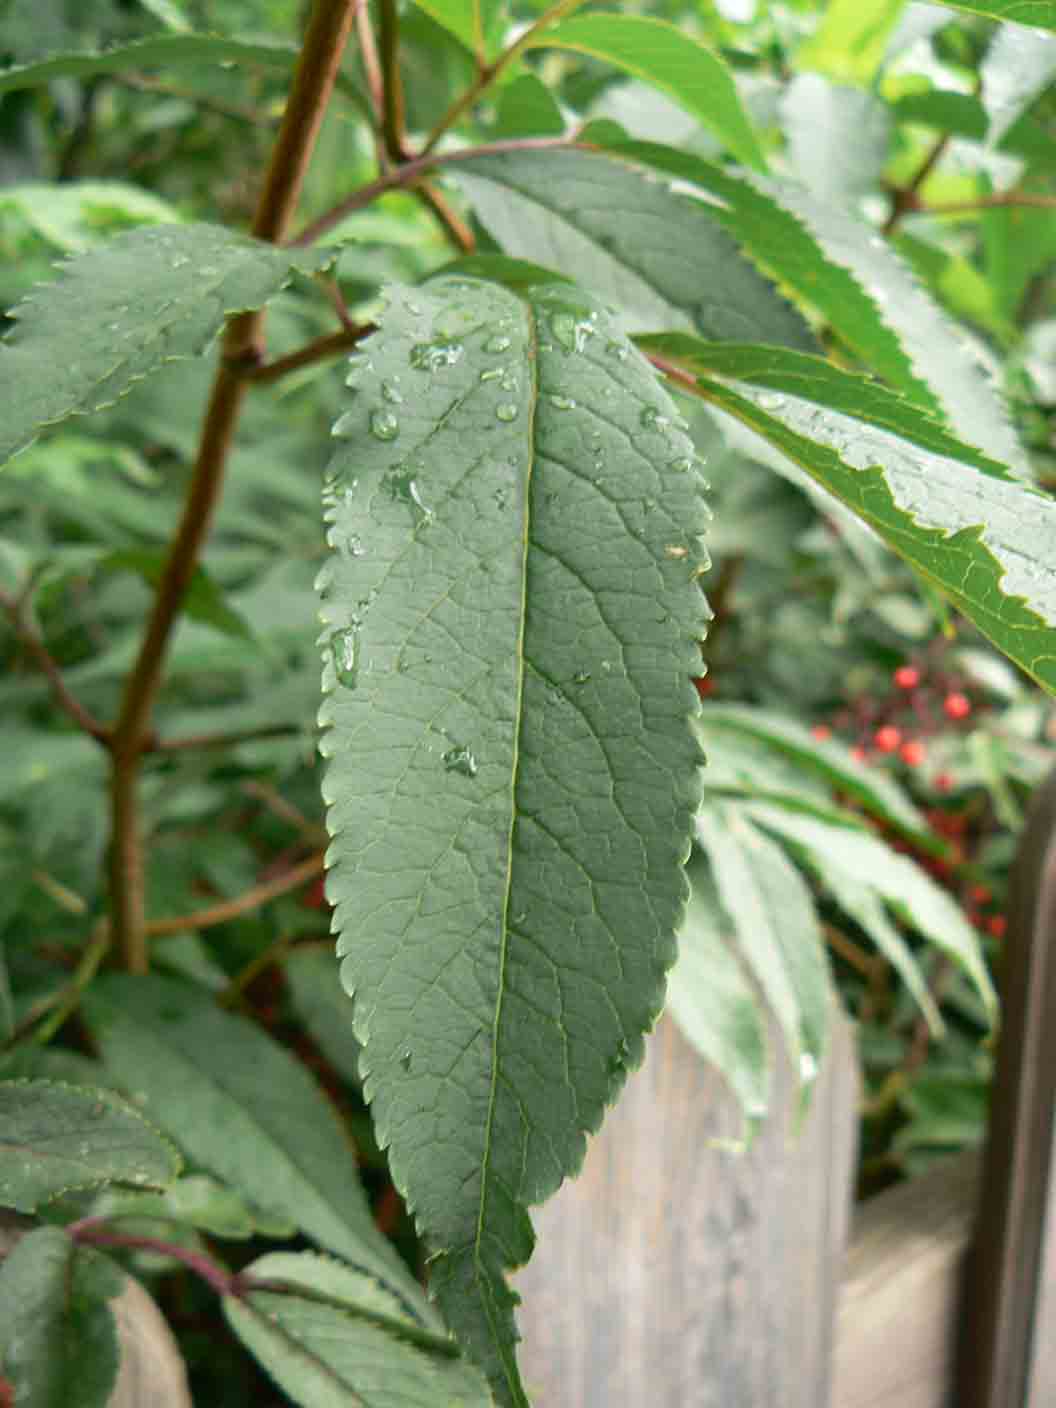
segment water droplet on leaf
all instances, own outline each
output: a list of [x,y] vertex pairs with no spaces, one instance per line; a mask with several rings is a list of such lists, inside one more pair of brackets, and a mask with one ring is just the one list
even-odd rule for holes
[[372,413],[370,419],[370,429],[373,436],[377,439],[383,441],[393,441],[399,436],[399,421],[395,414],[390,411],[378,409]]
[[450,772],[455,772],[468,777],[476,776],[478,769],[477,761],[471,750],[465,746],[455,746],[448,750],[441,756],[445,769]]
[[459,342],[435,341],[427,343],[420,343],[413,346],[409,355],[410,365],[417,370],[426,371],[434,371],[451,366],[459,361],[463,353],[463,347]]
[[509,403],[502,403],[496,408],[495,415],[498,420],[505,423],[510,423],[516,419],[518,412],[516,405]]
[[330,643],[330,648],[336,676],[339,683],[347,688],[354,689],[358,683],[359,661],[359,627],[354,625],[333,634]]
[[551,404],[557,409],[562,410],[571,410],[576,408],[576,403],[574,399],[561,394],[555,394],[550,397]]
[[507,351],[511,345],[511,339],[505,335],[497,334],[487,339],[484,344],[484,350],[489,353],[498,354]]
[[398,405],[403,403],[404,397],[395,383],[395,378],[391,381],[383,381],[381,388],[382,397],[387,403]]

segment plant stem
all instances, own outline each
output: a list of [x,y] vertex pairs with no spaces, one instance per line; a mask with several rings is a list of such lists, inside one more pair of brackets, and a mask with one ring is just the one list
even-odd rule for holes
[[370,204],[381,195],[391,190],[411,187],[429,172],[441,166],[477,157],[522,151],[570,148],[582,145],[583,149],[592,149],[586,144],[578,144],[564,136],[510,139],[445,153],[428,153],[405,163],[398,168],[361,187],[308,225],[288,243],[292,247],[303,247],[311,244],[337,225],[348,215]]
[[398,15],[395,0],[379,0],[379,44],[382,82],[382,135],[386,153],[393,162],[398,163],[406,157],[404,145],[405,125],[405,110],[402,83],[399,67],[399,40]]
[[39,635],[25,619],[19,603],[5,592],[0,592],[0,608],[8,617],[17,638],[32,657],[49,682],[56,702],[82,730],[104,745],[108,739],[108,731],[105,725],[94,717],[73,695],[64,682],[60,669]]
[[374,115],[379,152],[385,151],[381,139],[384,110],[384,87],[375,39],[371,25],[367,0],[358,0],[355,9],[355,19],[361,60],[363,65],[372,110]]
[[324,872],[324,856],[319,853],[268,881],[264,882],[232,900],[225,901],[184,916],[156,920],[145,923],[145,934],[154,940],[191,930],[199,930],[227,922],[257,908],[274,899],[299,888]]
[[289,724],[272,724],[250,729],[225,733],[190,735],[168,739],[154,739],[148,751],[158,753],[168,753],[211,749],[230,746],[245,742],[278,737],[290,736],[298,731],[297,726]]
[[423,181],[416,189],[415,193],[420,201],[434,216],[455,248],[464,253],[472,253],[476,245],[476,240],[471,230],[452,207],[444,195],[432,185]]
[[[169,639],[206,538],[221,490],[224,468],[248,385],[238,370],[264,361],[260,343],[264,314],[260,311],[232,317],[225,331],[221,363],[216,374],[200,438],[198,455],[181,520],[170,548],[140,649],[126,684],[111,742],[112,756],[110,876],[113,934],[126,970],[144,974],[149,966],[145,914],[142,842],[138,803],[138,777]],[[251,229],[256,237],[276,244],[282,239],[296,206],[314,144],[337,76],[341,55],[353,21],[355,0],[316,0]]]
[[371,323],[325,335],[283,357],[256,367],[246,373],[246,379],[254,385],[270,384],[291,372],[301,368],[338,355],[370,334],[375,329]]
[[235,1275],[209,1257],[176,1243],[170,1243],[158,1238],[113,1232],[101,1219],[89,1217],[68,1225],[67,1233],[77,1245],[86,1245],[152,1251],[180,1262],[203,1280],[221,1297],[235,1293],[237,1281]]
[[431,132],[423,149],[423,155],[432,152],[441,138],[481,97],[486,90],[521,53],[531,45],[537,34],[578,8],[585,0],[559,0],[525,31],[489,65],[482,67],[477,78],[451,105]]
[[1056,209],[1056,195],[1033,192],[1011,191],[976,197],[974,200],[928,204],[915,207],[920,214],[937,215],[971,213],[980,210],[998,208],[1035,208],[1052,210]]
[[919,207],[918,192],[941,158],[949,142],[949,134],[943,134],[937,140],[905,187],[891,191],[892,204],[889,216],[883,228],[884,236],[892,236],[906,213]]

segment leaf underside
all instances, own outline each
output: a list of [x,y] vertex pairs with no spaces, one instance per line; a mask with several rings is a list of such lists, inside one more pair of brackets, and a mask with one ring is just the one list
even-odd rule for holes
[[513,1299],[503,1275],[529,1258],[533,1239],[526,1207],[547,1197],[582,1161],[586,1133],[597,1128],[659,1010],[681,913],[700,753],[689,728],[706,608],[697,583],[703,510],[691,445],[649,367],[598,308],[563,285],[520,299],[495,286],[448,278],[391,299],[382,336],[353,367],[351,409],[339,420],[327,494],[331,556],[323,572],[325,784],[332,838],[329,887],[367,1096],[396,1181],[434,1252],[430,1284],[453,1327],[487,1371],[500,1404],[526,1404],[514,1361]]

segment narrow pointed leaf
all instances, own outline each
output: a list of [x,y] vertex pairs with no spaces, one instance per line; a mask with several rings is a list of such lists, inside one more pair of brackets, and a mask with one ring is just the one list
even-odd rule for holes
[[741,953],[763,991],[778,1022],[795,1067],[807,1083],[817,1074],[828,1038],[831,991],[829,968],[814,907],[807,885],[777,844],[749,822],[745,807],[706,800],[697,817],[696,837],[709,862],[720,904],[732,924]]
[[810,38],[798,48],[795,58],[797,68],[813,68],[841,82],[866,84],[872,81],[884,57],[888,42],[901,16],[906,0],[830,0],[820,26]]
[[772,342],[812,351],[817,346],[805,322],[738,250],[735,241],[705,210],[643,170],[598,153],[577,150],[521,153],[468,159],[458,164],[459,176],[480,218],[507,254],[560,270],[620,310],[629,329],[694,328],[707,337]]
[[1056,500],[1012,478],[1005,468],[952,438],[937,424],[882,387],[816,359],[780,349],[704,348],[686,336],[662,336],[641,340],[655,352],[686,368],[708,367],[742,379],[733,383],[700,377],[696,386],[704,397],[739,420],[850,507],[1014,661],[1050,690],[1056,691]]
[[977,988],[992,1017],[996,1008],[994,992],[980,949],[978,937],[951,896],[909,859],[895,852],[879,838],[855,828],[841,827],[757,802],[744,803],[745,812],[767,830],[806,855],[812,867],[822,873],[845,871],[851,879],[867,877],[869,885],[904,919],[948,955],[964,970]]
[[989,118],[987,145],[996,146],[1006,133],[1042,92],[1056,77],[1056,33],[1047,33],[1012,24],[1002,26],[995,35],[981,67],[982,100]]
[[415,0],[415,4],[462,43],[470,52],[486,58],[491,56],[491,47],[488,42],[502,7],[499,0]]
[[9,1380],[18,1408],[107,1408],[119,1368],[119,1348],[114,1317],[107,1303],[121,1292],[124,1275],[112,1261],[89,1248],[77,1248],[63,1230],[53,1227],[40,1227],[25,1234],[0,1264],[0,1377]]
[[178,1175],[181,1161],[174,1147],[127,1102],[107,1091],[46,1080],[0,1080],[0,1205],[28,1214],[58,1194],[114,1182],[141,1187],[164,1188]]
[[261,307],[288,282],[294,270],[314,272],[334,257],[332,251],[287,251],[208,224],[147,226],[127,232],[66,262],[58,282],[40,286],[10,312],[17,326],[0,348],[0,463],[31,442],[42,429],[74,415],[87,414],[115,402],[135,383],[170,361],[196,356],[206,351],[231,313]]
[[455,1356],[453,1343],[435,1332],[429,1333],[408,1317],[398,1301],[365,1275],[319,1255],[275,1253],[254,1261],[242,1274],[254,1280],[271,1282],[277,1289],[252,1291],[224,1300],[224,1311],[234,1331],[294,1403],[310,1408],[483,1408],[489,1408],[493,1401],[481,1372]]
[[1051,0],[934,0],[949,8],[980,17],[1001,20],[1056,31],[1056,11]]
[[522,301],[496,286],[447,279],[392,297],[381,333],[351,375],[356,391],[340,421],[328,493],[331,555],[321,577],[326,654],[324,685],[332,899],[366,1091],[394,1177],[434,1252],[430,1282],[452,1326],[487,1370],[500,1405],[526,1404],[514,1361],[513,1299],[503,1275],[529,1258],[533,1239],[527,1211],[575,1170],[659,1009],[687,893],[684,875],[700,757],[689,723],[696,706],[691,683],[706,611],[697,582],[703,512],[690,442],[650,368],[585,296],[561,284]]
[[692,892],[679,939],[679,955],[668,980],[668,1008],[686,1037],[726,1078],[751,1121],[765,1114],[769,1095],[770,1069],[764,1021],[759,1002],[731,946],[734,930],[722,909],[713,879],[703,858],[697,855],[687,868]]
[[959,437],[1006,464],[1018,466],[1024,460],[1003,404],[973,352],[878,232],[849,210],[823,204],[797,184],[732,172],[671,148],[645,143],[622,144],[616,149],[695,184],[721,205],[706,208],[771,275],[824,315],[838,336],[868,367],[921,407],[942,417]]
[[666,93],[710,130],[741,162],[763,171],[767,166],[727,65],[716,53],[669,22],[654,17],[610,13],[573,16],[543,30],[532,40],[533,47],[555,47],[576,51],[613,64]]
[[301,1064],[249,1022],[215,1007],[197,988],[167,977],[131,978],[115,975],[97,981],[85,997],[83,1009],[107,1067],[152,1118],[170,1133],[194,1163],[223,1179],[267,1212],[287,1218],[322,1245],[391,1283],[420,1310],[424,1308],[418,1289],[372,1221],[359,1181],[354,1152],[328,1101]]

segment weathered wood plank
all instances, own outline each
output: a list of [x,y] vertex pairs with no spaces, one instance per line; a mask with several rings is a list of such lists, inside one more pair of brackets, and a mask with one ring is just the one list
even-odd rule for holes
[[794,1135],[795,1103],[787,1068],[780,1072],[774,1113],[746,1154],[714,1147],[740,1131],[736,1106],[724,1085],[665,1017],[650,1040],[645,1061],[589,1148],[583,1171],[537,1214],[537,1254],[516,1283],[525,1301],[520,1314],[524,1376],[538,1408],[826,1408],[836,1286],[847,1228],[856,1136],[857,1080],[851,1038],[841,1018],[803,1131]]
[[980,1156],[970,1153],[948,1160],[909,1182],[900,1184],[865,1203],[859,1212],[846,1265],[837,1318],[833,1379],[833,1408],[950,1408],[963,1277],[980,1180]]

